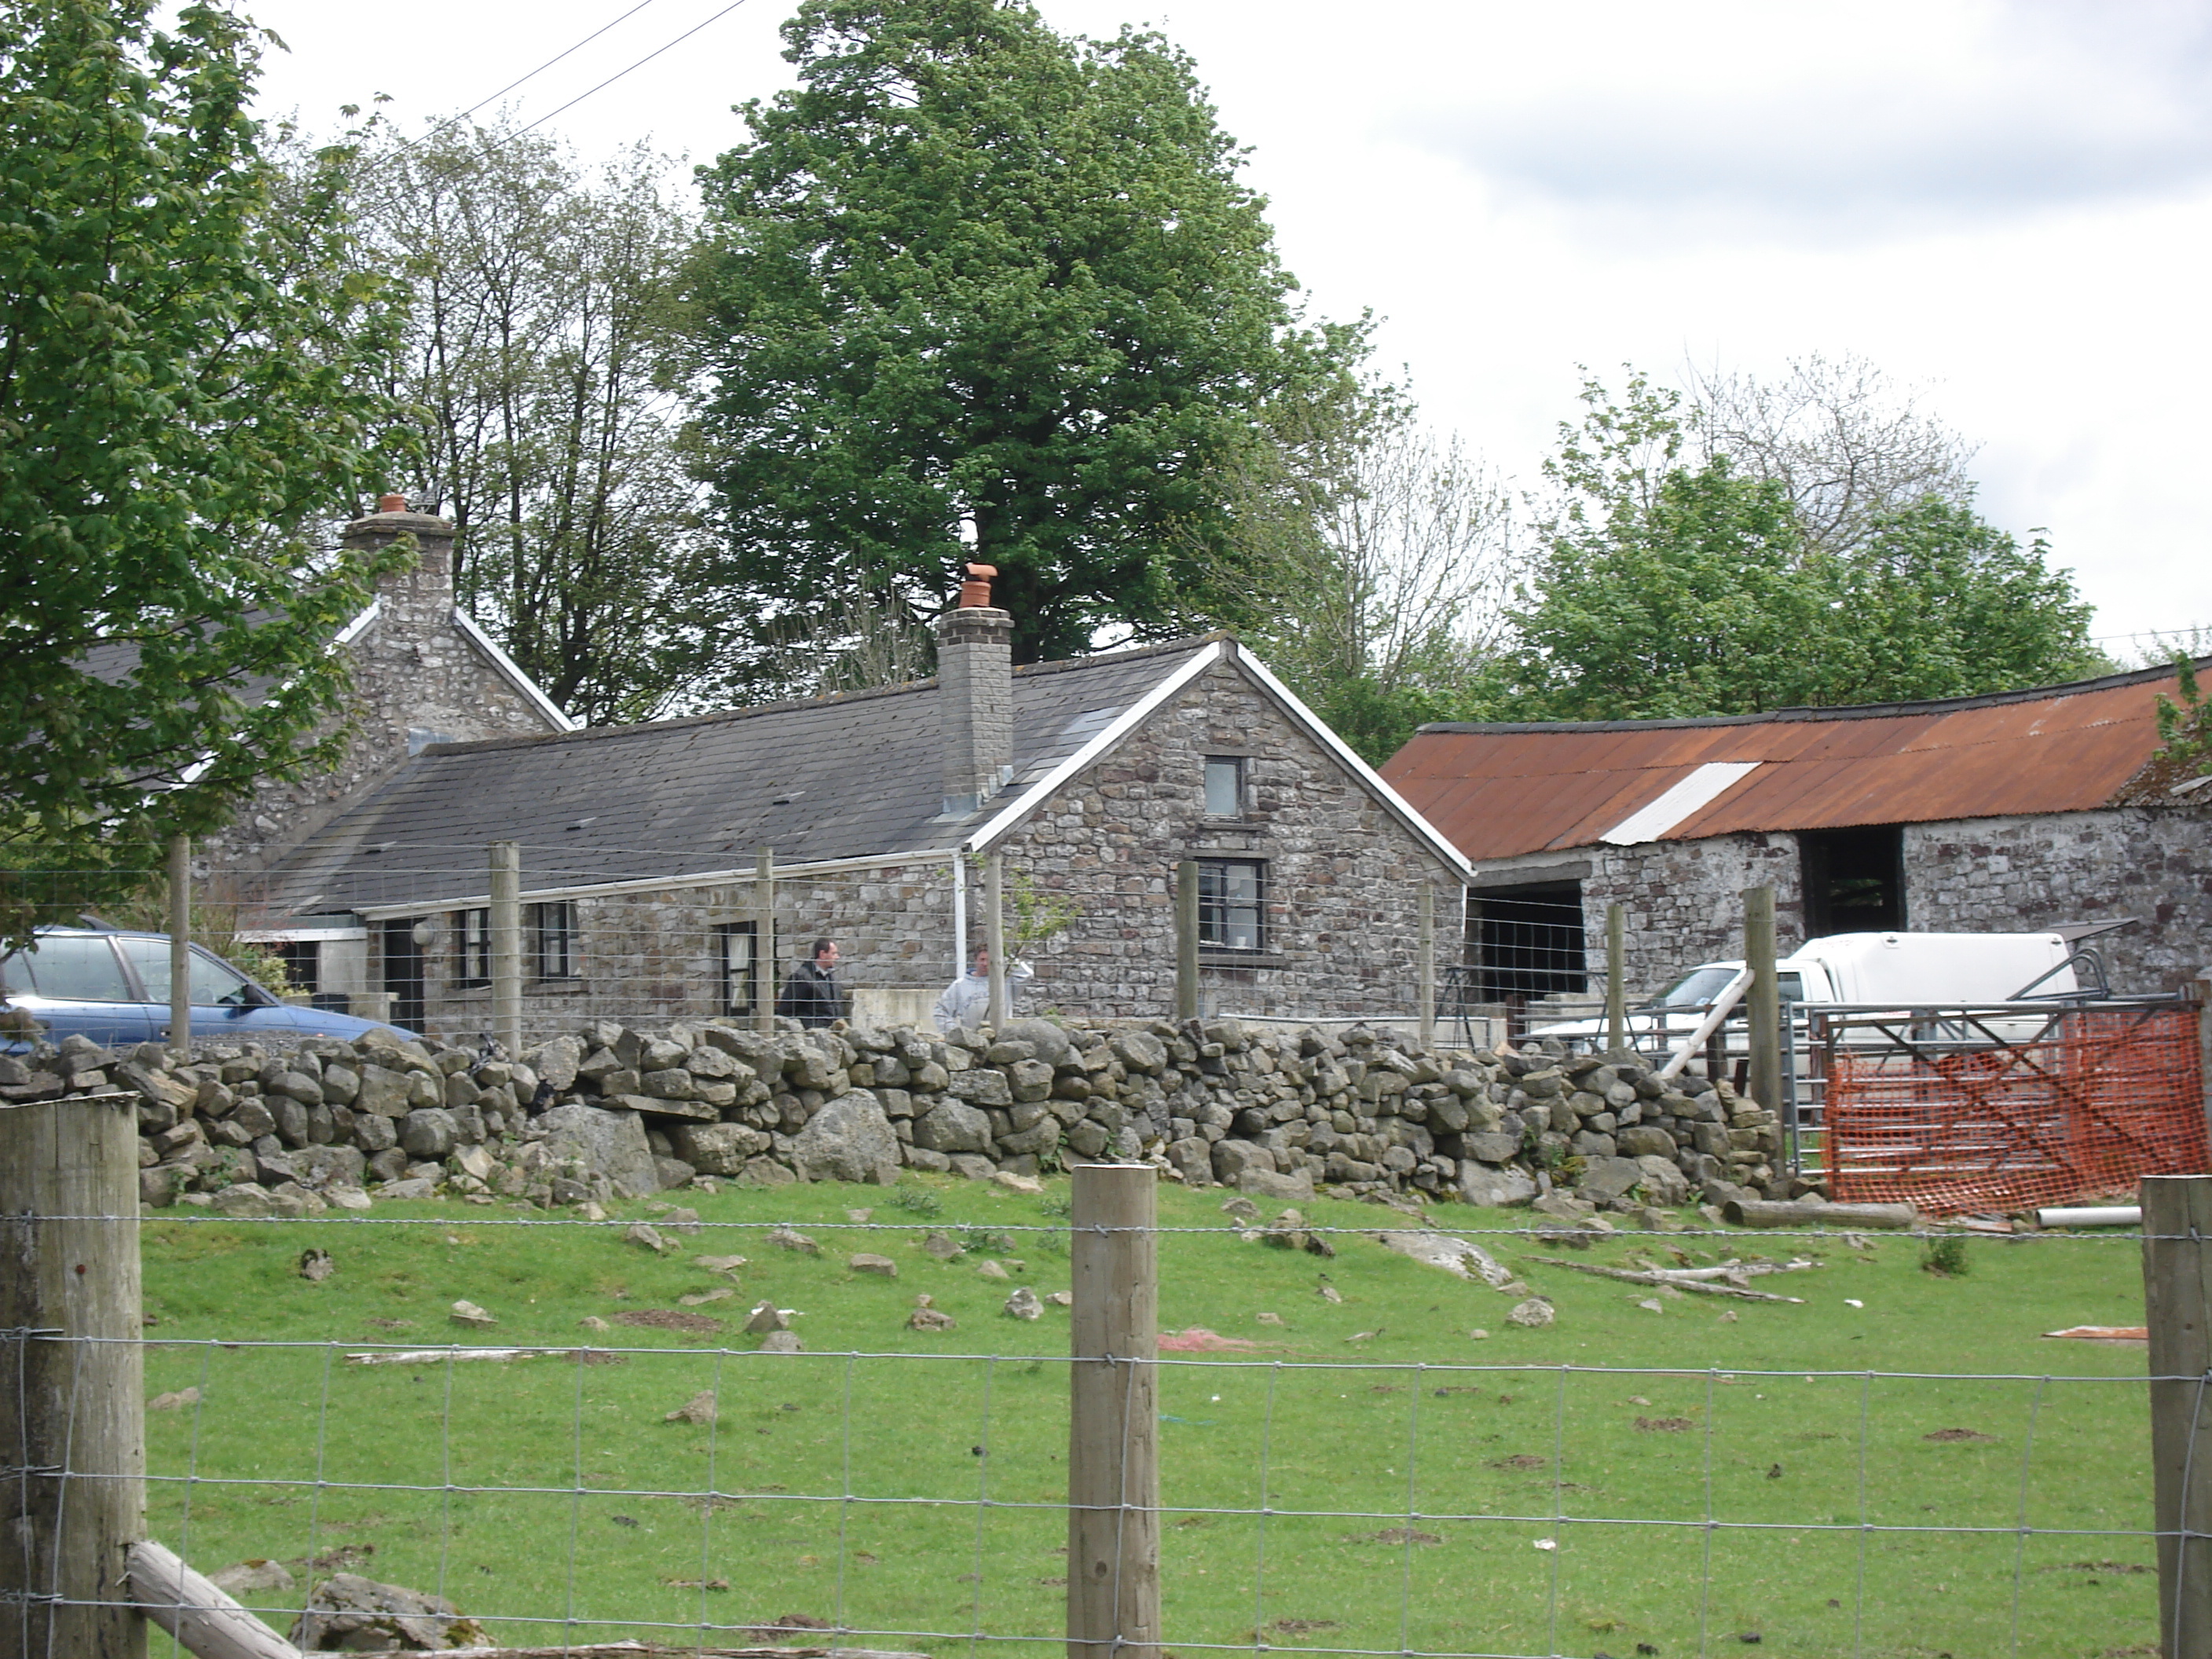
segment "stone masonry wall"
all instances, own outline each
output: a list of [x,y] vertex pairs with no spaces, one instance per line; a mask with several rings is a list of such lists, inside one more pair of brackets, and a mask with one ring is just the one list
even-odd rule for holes
[[2082,813],[1908,825],[1905,835],[1908,922],[1917,931],[2031,931],[2067,923],[2138,918],[2138,924],[2094,942],[2108,963],[2114,989],[2124,992],[2172,991],[2212,962],[2212,811],[2201,805],[2116,808]]
[[[2137,925],[2097,941],[2118,992],[2174,990],[2212,960],[2212,811],[2203,805],[2120,807],[2085,812],[1908,824],[1904,830],[1906,926],[1914,932],[2033,932],[2069,923],[2137,918]],[[1477,889],[1580,865],[1592,995],[1601,995],[1606,905],[1617,901],[1627,906],[1627,980],[1632,1001],[1655,993],[1682,969],[1702,960],[1738,957],[1742,950],[1741,890],[1762,882],[1776,888],[1778,949],[1785,956],[1804,942],[1800,854],[1794,834],[1773,832],[1543,854],[1481,866]]]
[[[1419,884],[1434,878],[1440,961],[1449,961],[1460,889],[1416,838],[1230,664],[1216,665],[1092,769],[1073,781],[1007,840],[1006,860],[1043,890],[1073,901],[1081,914],[1066,933],[1034,952],[1033,1006],[1055,1006],[1073,1017],[1156,1017],[1173,1012],[1173,878],[1178,860],[1213,856],[1265,860],[1266,948],[1247,957],[1209,950],[1201,956],[1205,1011],[1285,1017],[1410,1015],[1416,998]],[[1212,819],[1204,815],[1204,766],[1208,756],[1245,757],[1249,809],[1241,819]]]
[[422,552],[417,564],[380,582],[381,614],[349,647],[356,723],[343,758],[331,771],[294,784],[264,784],[240,811],[228,833],[205,840],[198,850],[207,870],[234,872],[246,902],[253,897],[251,872],[264,866],[389,776],[424,742],[538,735],[556,729],[453,623],[450,525],[421,514],[380,514],[348,527],[348,538],[388,541],[404,531],[417,535]]

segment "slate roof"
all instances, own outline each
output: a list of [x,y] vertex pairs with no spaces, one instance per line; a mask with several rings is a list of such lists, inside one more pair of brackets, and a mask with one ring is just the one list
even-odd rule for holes
[[750,868],[759,847],[773,847],[778,866],[955,847],[1212,641],[1186,641],[1013,671],[1015,780],[974,816],[943,820],[937,682],[690,718],[554,735],[431,745],[279,864],[273,872],[276,908],[330,912],[415,903],[426,909],[486,890],[487,844],[501,839],[520,842],[524,890]]
[[2161,667],[2054,687],[1914,703],[1783,710],[1764,714],[1697,720],[1425,726],[1382,769],[1384,778],[1474,860],[1594,845],[1705,766],[1740,766],[1741,776],[1659,831],[1655,838],[1676,842],[1746,831],[1805,830],[2084,811],[2146,798],[2142,784],[2158,772],[2157,697],[2177,694],[2175,671]]

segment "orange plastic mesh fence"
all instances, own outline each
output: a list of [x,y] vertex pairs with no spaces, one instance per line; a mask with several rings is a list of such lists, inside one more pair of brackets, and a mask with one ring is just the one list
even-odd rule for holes
[[1909,1201],[1926,1212],[2011,1212],[2129,1191],[2145,1175],[2203,1172],[2209,1162],[2197,1012],[2186,1008],[2068,1012],[2033,1041],[1942,1050],[1934,1046],[1868,1054],[1840,1044],[1829,1073],[1826,1106],[1832,1198],[1841,1201]]

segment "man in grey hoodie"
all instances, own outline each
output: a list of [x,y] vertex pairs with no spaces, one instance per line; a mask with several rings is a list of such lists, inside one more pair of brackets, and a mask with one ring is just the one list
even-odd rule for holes
[[[944,1034],[961,1028],[974,1029],[982,1024],[988,1015],[989,988],[989,954],[988,947],[978,949],[971,971],[951,983],[937,1000],[933,1016],[936,1027]],[[1029,963],[1017,957],[1006,969],[1008,1018],[1014,1013],[1018,983],[1032,978],[1034,970]]]

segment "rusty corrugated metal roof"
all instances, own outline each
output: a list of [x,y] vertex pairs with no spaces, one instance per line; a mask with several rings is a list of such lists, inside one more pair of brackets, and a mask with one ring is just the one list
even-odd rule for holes
[[1756,830],[1787,830],[2082,811],[2114,803],[2157,750],[2156,697],[2176,693],[2172,670],[2155,669],[2047,689],[1911,704],[1809,709],[1707,720],[1424,726],[1382,770],[1385,779],[1474,860],[1591,845],[1707,763],[1755,762],[1758,767],[1661,834],[1670,842]]

